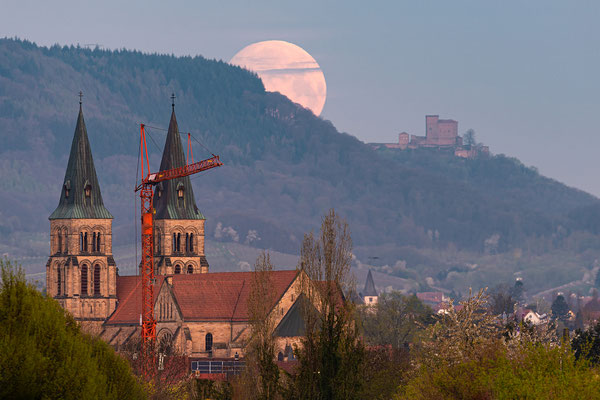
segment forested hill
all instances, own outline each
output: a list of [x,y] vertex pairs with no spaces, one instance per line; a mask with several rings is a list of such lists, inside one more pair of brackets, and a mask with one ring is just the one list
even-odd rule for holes
[[[331,122],[321,119],[277,93],[267,93],[256,75],[220,61],[196,57],[178,57],[123,50],[114,51],[54,46],[48,49],[23,40],[1,39],[0,44],[0,205],[0,251],[16,255],[20,252],[47,253],[48,217],[57,204],[78,110],[78,91],[84,91],[83,109],[104,200],[114,219],[115,243],[133,243],[134,229],[134,184],[136,173],[140,121],[155,127],[167,127],[171,109],[169,95],[176,93],[176,112],[181,131],[191,131],[210,151],[220,155],[226,166],[193,178],[198,206],[207,217],[207,237],[212,240],[233,241],[297,254],[303,233],[319,226],[321,216],[332,206],[348,219],[358,258],[372,256],[375,248],[386,247],[385,263],[404,257],[393,249],[448,247],[483,253],[487,240],[497,234],[494,251],[501,252],[528,242],[532,248],[541,240],[554,246],[577,231],[594,231],[582,214],[598,215],[597,198],[542,176],[513,159],[499,156],[468,161],[433,152],[379,153],[349,134],[339,133]],[[151,129],[152,165],[158,167],[165,136],[161,130]],[[196,145],[193,155],[197,158],[211,154]]]

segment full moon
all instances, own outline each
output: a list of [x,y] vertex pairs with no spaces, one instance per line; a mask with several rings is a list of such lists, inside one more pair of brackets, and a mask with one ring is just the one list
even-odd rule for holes
[[269,40],[255,43],[247,46],[241,50],[231,59],[229,63],[251,70],[259,75],[267,91],[278,92],[286,96],[292,101],[310,109],[317,117],[322,112],[326,99],[326,82],[322,71],[319,65],[311,55],[299,46],[288,42],[276,40]]

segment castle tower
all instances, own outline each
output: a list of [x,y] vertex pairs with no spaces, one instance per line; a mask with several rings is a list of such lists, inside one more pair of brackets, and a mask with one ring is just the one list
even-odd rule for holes
[[55,299],[78,320],[103,322],[116,308],[116,267],[112,252],[112,216],[104,206],[99,186],[80,102],[80,108],[58,206],[50,216],[51,240],[50,256],[46,266],[46,283],[47,293]]
[[[156,212],[154,218],[154,246],[155,254],[154,259],[155,273],[159,275],[191,273],[207,273],[209,267],[205,254],[204,234],[205,218],[196,205],[191,182],[189,176],[161,182],[155,188],[153,204]],[[173,109],[161,162],[160,171],[185,166],[186,162],[173,105]]]

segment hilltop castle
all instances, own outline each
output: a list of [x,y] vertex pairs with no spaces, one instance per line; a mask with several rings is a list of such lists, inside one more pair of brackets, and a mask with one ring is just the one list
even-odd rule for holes
[[472,158],[480,154],[489,154],[489,148],[486,146],[481,146],[463,145],[463,138],[458,133],[458,122],[451,119],[439,119],[439,115],[426,115],[425,136],[410,135],[405,132],[400,133],[398,137],[398,143],[370,143],[375,148],[380,148],[382,147],[401,150],[423,148],[446,149],[454,151],[455,156],[466,158]]
[[[216,358],[228,360],[243,356],[245,342],[249,336],[249,321],[248,302],[252,276],[251,272],[209,273],[209,265],[205,255],[205,218],[197,207],[189,176],[163,182],[155,187],[154,204],[156,212],[154,221],[155,243],[154,266],[156,276],[154,294],[157,341],[161,346],[175,348],[193,360],[192,369],[201,370]],[[104,340],[117,348],[139,340],[141,312],[141,276],[120,276],[112,252],[112,215],[104,206],[80,102],[80,108],[58,206],[50,216],[51,251],[46,267],[46,292],[54,298],[84,326],[97,331]],[[294,271],[273,271],[270,276],[275,294],[271,312],[275,319],[278,360],[293,359],[291,344],[299,342],[303,327],[298,295],[300,282],[307,275]],[[161,171],[185,165],[185,157],[173,107],[160,167]]]

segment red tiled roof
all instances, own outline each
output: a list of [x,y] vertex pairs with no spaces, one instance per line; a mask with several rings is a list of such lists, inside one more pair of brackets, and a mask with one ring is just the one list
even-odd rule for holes
[[421,292],[416,294],[418,299],[425,302],[438,303],[443,301],[443,292]]
[[[225,273],[189,274],[177,274],[172,276],[172,290],[185,320],[202,320],[206,321],[223,320],[243,321],[248,320],[248,299],[252,280],[253,272],[229,272]],[[119,302],[117,309],[108,320],[106,324],[138,324],[141,311],[141,279],[137,276],[125,276],[117,278],[117,295]],[[297,271],[290,271],[273,271],[271,277],[276,292],[274,297],[278,301],[296,277]],[[156,297],[164,280],[165,276],[157,276],[154,288],[154,296]]]
[[[139,324],[141,313],[141,276],[117,276],[117,295],[118,303],[116,309],[107,321],[107,324]],[[157,276],[155,280],[154,289],[154,296],[155,300],[164,279],[164,276]]]

